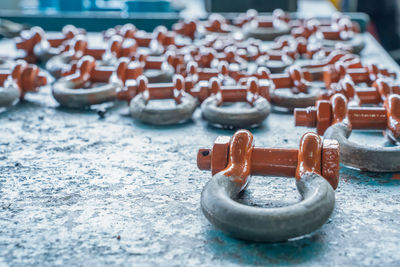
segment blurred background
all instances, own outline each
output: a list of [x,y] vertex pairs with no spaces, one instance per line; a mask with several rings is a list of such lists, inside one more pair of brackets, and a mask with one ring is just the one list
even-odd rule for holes
[[366,28],[382,45],[399,64],[400,60],[400,36],[399,32],[400,24],[400,0],[284,0],[147,0],[0,0],[0,16],[2,20],[0,26],[0,35],[7,36],[7,26],[12,28],[13,24],[6,24],[6,19],[20,23],[40,26],[47,30],[57,30],[66,24],[75,24],[89,30],[99,31],[117,24],[121,24],[133,21],[137,27],[146,30],[150,30],[156,25],[163,24],[170,27],[178,18],[186,17],[195,18],[205,18],[208,12],[243,12],[250,8],[254,8],[260,12],[269,12],[277,8],[283,9],[290,12],[296,12],[302,16],[328,16],[336,10],[344,12],[362,12],[368,14],[370,21]]

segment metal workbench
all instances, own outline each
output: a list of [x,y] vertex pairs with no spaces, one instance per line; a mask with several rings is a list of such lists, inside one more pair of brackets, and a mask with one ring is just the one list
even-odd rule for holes
[[[63,109],[53,100],[48,86],[37,94],[30,94],[25,101],[0,112],[0,266],[37,265],[78,265],[93,266],[115,264],[140,266],[144,264],[155,265],[266,265],[271,264],[312,266],[367,265],[396,266],[400,265],[400,181],[392,174],[365,173],[342,167],[339,187],[336,191],[336,204],[333,214],[324,226],[309,236],[283,243],[271,244],[251,243],[232,239],[213,227],[200,211],[200,193],[212,173],[197,170],[196,157],[198,148],[210,146],[217,135],[232,135],[233,131],[211,128],[201,117],[200,110],[196,110],[192,121],[181,125],[165,127],[148,126],[134,121],[128,114],[127,103],[119,102],[84,111]],[[265,207],[286,205],[300,200],[292,178],[253,177],[248,190],[239,201]],[[309,130],[305,128],[295,128],[293,115],[273,112],[260,128],[252,130],[257,146],[297,147],[302,134]],[[367,45],[363,57],[366,61],[382,63],[394,70],[400,70],[370,35],[366,35]],[[385,142],[381,134],[356,133],[351,137],[355,140],[381,145]],[[13,49],[11,42],[1,41],[0,49],[3,53]],[[96,109],[107,109],[106,117],[99,116]]]

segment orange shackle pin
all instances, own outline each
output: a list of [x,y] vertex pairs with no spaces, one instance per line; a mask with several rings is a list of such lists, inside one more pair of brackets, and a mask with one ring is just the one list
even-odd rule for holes
[[259,92],[259,88],[258,84],[257,79],[249,79],[246,86],[238,85],[236,86],[232,85],[222,86],[220,80],[217,78],[212,78],[210,81],[210,93],[218,96],[219,100],[218,105],[220,105],[225,102],[247,102],[252,105],[256,99],[260,96]]
[[77,83],[78,87],[89,81],[92,82],[104,83],[108,82],[112,74],[115,72],[116,68],[113,66],[97,66],[96,61],[93,57],[89,56],[84,56],[77,62],[71,65],[70,70],[63,72],[63,76],[67,77],[67,79]]
[[131,61],[127,58],[121,58],[118,65],[116,70],[117,74],[117,76],[122,82],[125,86],[128,80],[134,80],[138,78],[139,76],[143,74],[144,66],[144,64],[138,61]]
[[354,35],[354,34],[359,32],[359,28],[357,24],[353,23],[347,16],[339,15],[340,14],[332,16],[332,20],[331,24],[323,24],[318,27],[318,31],[323,35],[324,39],[331,40],[347,40],[351,39]]
[[127,58],[121,58],[116,71],[117,77],[122,83],[123,87],[118,90],[117,95],[117,99],[126,101],[130,102],[132,98],[137,95],[138,91],[136,80],[139,76],[143,74],[144,68],[143,69],[144,64],[138,61],[131,61]]
[[136,41],[139,47],[149,47],[151,42],[155,37],[153,33],[149,33],[142,31],[138,31],[134,33],[134,38]]
[[247,78],[254,77],[261,80],[269,80],[274,84],[274,89],[291,88],[295,92],[306,92],[308,87],[308,83],[313,80],[312,79],[310,72],[302,69],[297,66],[291,66],[287,72],[281,73],[271,74],[267,68],[263,67],[258,67],[256,74],[246,74],[242,72],[238,71],[234,72],[231,71],[231,76],[235,77],[235,80],[240,80],[240,84],[247,80]]
[[125,39],[125,38],[132,39],[134,38],[136,31],[137,33],[137,28],[132,24],[131,23],[127,23],[127,24],[121,26],[121,25],[115,26],[117,27],[107,29],[103,34],[103,38],[104,40],[108,40],[114,36],[120,36]]
[[35,44],[39,43],[43,38],[44,32],[42,28],[38,27],[32,27],[31,29],[22,31],[20,35],[20,36],[15,38],[15,44],[17,49],[21,49],[27,51],[28,55],[29,54],[33,53],[33,49]]
[[331,84],[331,88],[320,97],[321,100],[329,100],[331,96],[340,93],[344,95],[350,103],[355,101],[357,105],[372,104],[376,104],[383,103],[387,97],[391,94],[400,94],[400,86],[396,85],[391,85],[388,79],[378,78],[372,85],[372,87],[363,87],[357,86],[349,79],[344,79],[336,83]]
[[280,50],[272,50],[265,51],[265,56],[268,56],[268,59],[274,61],[285,61],[287,57],[292,58],[290,59],[295,59],[297,54],[296,51],[294,51],[290,50],[290,47],[284,47]]
[[74,59],[78,59],[86,55],[95,58],[96,60],[100,60],[107,49],[104,47],[89,47],[89,46],[88,42],[84,36],[77,36],[76,38],[72,40],[70,46],[70,50],[74,53],[73,56]]
[[199,68],[197,63],[193,61],[189,61],[187,65],[186,72],[186,76],[191,78],[197,82],[198,81],[209,80],[214,77],[217,77],[221,75],[224,76],[228,76],[229,72],[228,62],[220,62],[218,68]]
[[137,31],[135,32],[133,37],[136,41],[140,47],[149,47],[151,42],[154,40],[159,41],[161,41],[164,37],[164,31],[160,30],[160,28],[156,28],[153,32]]
[[29,63],[33,63],[37,61],[39,59],[35,56],[34,51],[34,47],[40,42],[44,39],[45,34],[42,28],[38,27],[32,27],[31,29],[22,31],[20,35],[20,36],[15,38],[15,45],[18,50],[22,50],[25,51],[25,56],[24,54],[23,59],[28,61]]
[[206,30],[210,32],[223,33],[227,33],[229,32],[229,28],[227,22],[227,21],[222,15],[215,13],[209,16],[207,21],[203,22],[203,25]]
[[143,93],[147,103],[149,100],[162,99],[174,99],[177,104],[181,103],[182,94],[185,90],[184,85],[184,78],[180,75],[174,75],[172,83],[157,83],[149,84],[147,78],[143,75],[138,77],[137,82],[138,93]]
[[304,65],[305,70],[306,69],[311,69],[322,68],[326,66],[332,65],[339,61],[346,62],[353,60],[357,57],[344,51],[338,50],[334,50],[328,54],[325,58],[317,61],[318,62],[313,62],[310,64]]
[[302,37],[306,39],[307,39],[317,31],[320,24],[317,20],[313,19],[308,19],[306,20],[300,21],[296,22],[296,20],[293,24],[297,23],[297,25],[292,25],[291,34],[294,38]]
[[[277,176],[290,177],[299,177],[299,172],[306,171],[314,171],[322,175],[331,185],[336,190],[339,179],[339,147],[336,140],[323,140],[318,136],[312,133],[307,133],[304,135],[313,135],[315,141],[320,144],[319,149],[311,145],[302,147],[310,151],[305,154],[319,154],[319,157],[314,157],[314,162],[307,165],[314,166],[312,170],[303,170],[302,166],[298,166],[299,158],[299,149],[277,148],[264,148],[256,147],[252,144],[252,151],[250,161],[250,166],[235,166],[231,169],[240,168],[238,169],[248,168],[251,175]],[[197,165],[200,170],[211,170],[213,175],[226,168],[228,163],[228,157],[230,153],[236,153],[230,151],[231,143],[236,138],[227,136],[219,136],[215,141],[212,149],[204,148],[199,149],[197,156]],[[239,132],[243,133],[245,130],[239,130],[234,136]],[[239,158],[241,150],[237,151]],[[250,135],[252,134],[246,131]]]
[[293,46],[297,44],[298,42],[305,43],[307,42],[305,38],[300,37],[298,38],[294,38],[290,36],[284,36],[286,35],[278,37],[274,40],[273,46],[272,44],[271,49],[274,50],[282,50],[283,48]]
[[200,67],[205,68],[209,68],[211,67],[211,63],[216,57],[214,50],[210,48],[205,48],[198,51],[199,52],[193,51],[193,54],[195,55],[192,55],[193,59],[198,65]]
[[272,47],[272,51],[279,51],[286,50],[285,53],[293,59],[294,59],[300,56],[308,56],[309,54],[309,48],[313,46],[309,46],[307,40],[303,37],[299,37],[295,38],[286,36],[282,36],[276,41],[275,46]]
[[239,50],[232,46],[229,46],[225,48],[223,52],[219,53],[216,54],[216,59],[220,61],[225,61],[229,63],[243,64],[247,63],[246,60],[248,59],[244,59],[243,56],[241,57],[238,52]]
[[251,105],[261,96],[267,99],[269,98],[269,90],[270,86],[268,82],[268,84],[259,85],[257,78],[248,78],[243,84],[239,85],[221,85],[221,80],[216,77],[210,79],[207,85],[199,85],[199,89],[198,87],[197,90],[192,90],[188,93],[197,98],[201,102],[211,95],[215,94],[219,97],[218,106],[225,102],[246,102]]
[[108,40],[108,44],[106,46],[94,47],[90,47],[85,37],[82,36],[78,36],[74,39],[73,39],[69,45],[69,49],[73,54],[73,59],[78,59],[86,55],[94,58],[97,60],[103,59],[104,55],[108,54],[112,54],[114,56],[118,58],[123,57],[129,57],[136,52],[137,46],[137,42],[133,39],[124,39],[119,36],[114,36]]
[[65,41],[73,39],[76,36],[81,34],[82,35],[86,34],[85,30],[80,28],[76,28],[75,26],[71,25],[67,25],[62,28],[61,34],[60,32],[57,36],[45,36],[47,41],[50,45],[52,47],[58,47],[62,45]]
[[168,30],[165,26],[161,25],[159,25],[153,31],[156,37],[156,39],[162,46],[166,47],[170,45],[176,45],[175,41],[176,35],[177,34],[173,31],[168,31]]
[[246,83],[248,79],[253,77],[258,79],[261,80],[269,80],[271,75],[271,73],[269,69],[265,67],[258,67],[255,73],[240,71],[242,70],[236,70],[232,69],[229,71],[229,75],[240,84],[244,84]]
[[354,52],[353,51],[353,47],[351,45],[340,42],[339,42],[332,46],[333,47],[327,46],[322,45],[324,44],[318,43],[312,43],[308,44],[305,50],[305,54],[307,58],[312,58],[317,54],[321,56],[328,57],[332,52],[337,51],[346,53],[355,57],[355,55],[350,53]]
[[245,24],[253,20],[257,17],[258,13],[255,9],[250,9],[243,13],[239,13],[238,16],[233,19],[232,24],[238,27],[242,27]]
[[302,69],[297,66],[291,66],[287,72],[278,74],[271,74],[270,77],[271,80],[275,86],[275,89],[287,88],[291,88],[294,93],[305,92],[303,93],[307,92],[307,88],[309,87],[308,83],[312,80],[310,72],[302,70]]
[[337,82],[345,77],[349,77],[354,83],[365,83],[370,84],[380,77],[389,77],[396,78],[396,74],[387,70],[388,69],[379,68],[377,65],[373,64],[366,66],[362,66],[360,61],[354,64],[347,64],[344,62],[339,61],[327,69],[323,73],[323,77],[326,87],[330,87],[331,84]]
[[277,23],[281,22],[288,23],[290,22],[290,18],[288,14],[286,14],[283,10],[279,9],[275,9],[273,12],[272,16],[255,16],[253,20],[255,21],[258,28],[273,28]]
[[174,48],[171,48],[171,50],[167,50],[165,53],[166,60],[170,66],[171,65],[174,68],[175,72],[175,73],[184,74],[185,70],[185,56],[184,54],[176,53],[176,52],[172,50]]
[[143,54],[137,54],[132,57],[132,59],[133,59],[143,63],[145,69],[162,69],[163,64],[169,64],[168,59],[167,57],[161,56],[150,56]]
[[118,79],[120,79],[124,85],[128,79],[135,79],[143,73],[143,67],[141,63],[135,62],[130,62],[129,59],[125,58],[120,59],[117,66],[100,66],[96,65],[96,61],[93,57],[89,56],[84,56],[77,62],[71,65],[70,70],[63,72],[63,76],[69,76],[75,74],[75,78],[70,77],[73,79],[80,78],[84,76],[87,78],[83,78],[82,82],[90,81],[93,82],[104,83],[108,82],[113,73],[116,72]]
[[161,45],[166,46],[173,44],[175,44],[175,37],[174,32],[170,32],[163,26],[159,26],[155,28],[153,32],[136,31],[133,37],[136,41],[140,47],[150,47],[151,42],[156,42]]
[[397,139],[400,135],[400,117],[398,108],[400,105],[400,96],[393,94],[388,96],[384,103],[384,107],[375,107],[371,108],[361,107],[348,107],[346,97],[341,94],[336,94],[329,101],[323,100],[317,101],[316,106],[315,107],[301,108],[296,108],[294,112],[296,126],[316,127],[318,134],[323,135],[326,129],[333,124],[346,120],[350,123],[353,129],[385,130],[388,129]]
[[19,60],[12,70],[8,70],[10,69],[4,70],[0,70],[0,84],[4,84],[5,81],[9,79],[14,80],[17,84],[20,91],[20,97],[22,100],[27,92],[32,92],[36,91],[38,87],[43,86],[47,84],[47,80],[46,76],[41,73],[39,68],[35,65],[31,65],[22,60]]
[[190,37],[193,40],[195,38],[195,34],[197,29],[197,23],[193,20],[183,20],[185,21],[181,21],[173,25],[172,29],[177,33],[182,35]]

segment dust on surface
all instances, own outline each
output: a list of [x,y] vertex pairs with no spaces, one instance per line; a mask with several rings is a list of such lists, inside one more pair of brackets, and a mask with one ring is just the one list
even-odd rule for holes
[[[26,101],[0,113],[0,265],[94,265],[125,264],[182,265],[289,264],[294,263],[305,266],[338,265],[394,265],[400,262],[400,209],[399,180],[393,180],[391,175],[370,174],[342,168],[341,179],[336,195],[336,207],[330,219],[321,229],[306,237],[281,244],[261,244],[239,241],[228,237],[212,227],[202,214],[200,208],[200,193],[211,174],[196,168],[196,152],[201,147],[209,147],[217,135],[232,135],[232,131],[216,129],[208,126],[197,110],[192,121],[182,125],[167,127],[154,127],[135,122],[128,115],[127,105],[123,103],[100,107],[101,117],[96,110],[74,111],[59,108],[47,89],[36,95],[29,95]],[[254,177],[240,202],[267,207],[287,205],[300,200],[292,178]],[[256,146],[296,147],[306,128],[294,128],[293,116],[273,112],[260,128],[253,130]]]

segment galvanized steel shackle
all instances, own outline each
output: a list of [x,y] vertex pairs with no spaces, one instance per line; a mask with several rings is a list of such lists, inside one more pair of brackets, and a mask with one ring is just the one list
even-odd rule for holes
[[28,64],[23,60],[18,60],[12,68],[6,69],[0,69],[0,107],[6,107],[15,103],[17,99],[24,99],[26,93],[31,92],[37,92],[39,88],[47,84],[47,76],[43,73],[40,70],[36,65]]
[[[174,75],[172,83],[148,83],[148,79],[142,75],[137,78],[136,83],[138,94],[130,101],[130,112],[132,117],[145,123],[156,125],[168,125],[181,123],[190,119],[197,106],[197,103],[194,97],[185,92],[184,78],[180,75]],[[164,107],[148,105],[148,102],[153,99],[173,99],[175,102],[175,106],[171,107]]]
[[[305,235],[317,229],[323,225],[333,211],[335,199],[334,190],[338,183],[339,159],[339,150],[337,142],[333,140],[323,140],[317,135],[313,133],[306,133],[301,140],[299,149],[256,148],[254,147],[252,134],[246,130],[239,130],[231,137],[218,137],[212,149],[199,149],[197,161],[199,169],[211,169],[214,175],[204,188],[201,197],[201,203],[202,211],[209,221],[224,232],[237,238],[255,241],[270,242],[278,242]],[[239,203],[234,200],[248,185],[248,178],[250,174],[261,175],[288,176],[296,176],[296,187],[304,200],[292,205],[276,208],[265,208],[249,206]]]
[[[234,85],[222,86],[220,81],[215,77],[210,79],[209,86],[209,91],[211,94],[201,105],[202,115],[206,120],[213,125],[226,128],[238,128],[255,127],[261,124],[268,116],[271,110],[268,100],[261,96],[259,92],[259,87],[258,80],[255,78],[248,79],[246,86],[238,85]],[[245,102],[249,103],[249,106],[235,109],[228,109],[221,105],[225,102],[227,103],[240,102]]]
[[[53,96],[60,104],[62,106],[70,108],[84,108],[93,105],[116,100],[117,90],[122,86],[121,82],[111,79],[112,75],[116,72],[118,66],[97,66],[94,58],[90,56],[83,56],[77,63],[72,65],[69,71],[65,72],[65,76],[57,80],[52,87],[52,92]],[[87,83],[91,83],[95,86],[87,88]]]
[[366,145],[353,142],[348,139],[353,129],[383,130],[390,141],[395,143],[400,141],[400,96],[395,94],[389,94],[386,98],[382,107],[349,107],[345,96],[341,94],[336,94],[328,101],[324,100],[318,101],[316,107],[310,107],[306,109],[295,109],[295,115],[296,125],[301,126],[316,127],[318,134],[322,135],[326,138],[338,140],[340,147],[341,160],[343,164],[366,171],[383,172],[393,172],[400,171],[400,146],[392,146],[386,147]]

